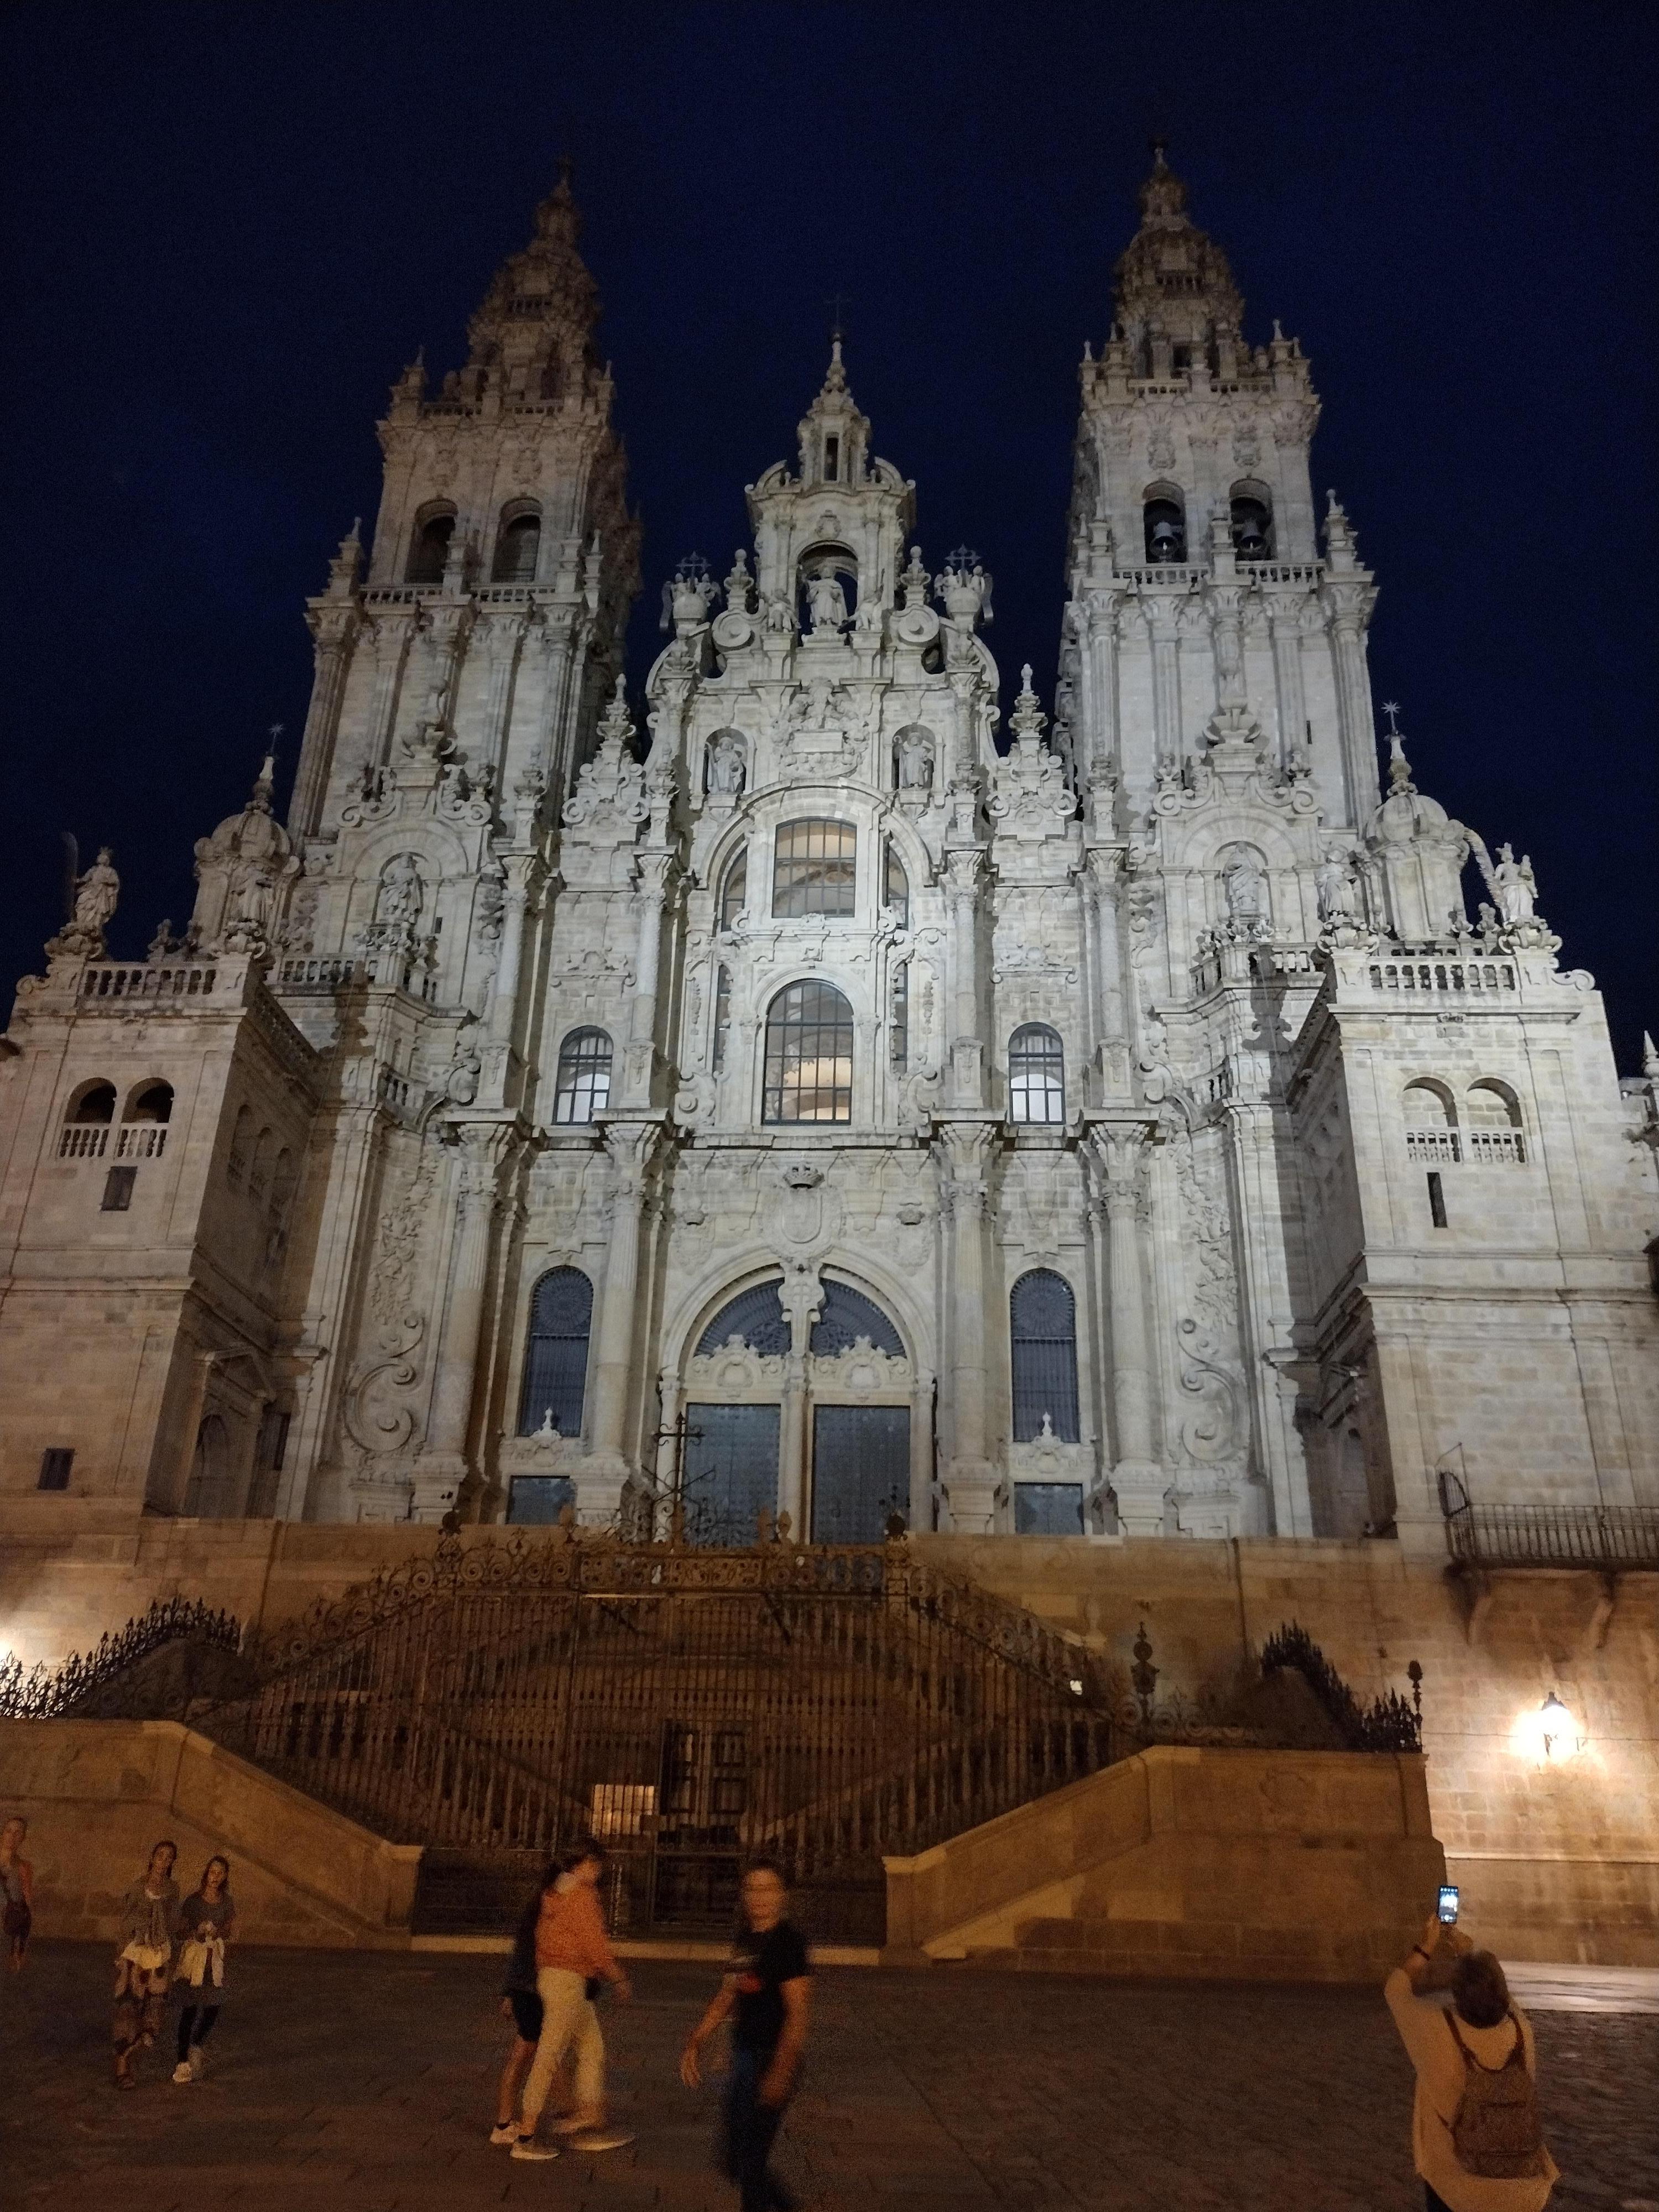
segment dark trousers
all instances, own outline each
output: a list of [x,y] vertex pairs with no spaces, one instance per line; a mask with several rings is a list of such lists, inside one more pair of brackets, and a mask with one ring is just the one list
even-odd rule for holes
[[182,2008],[179,2018],[177,2039],[177,2056],[180,2064],[187,2061],[190,2047],[204,2044],[218,2016],[220,2006],[188,2003]]
[[1443,2200],[1429,2183],[1424,2183],[1425,2192],[1425,2212],[1450,2212]]
[[739,2188],[741,2212],[790,2212],[799,2201],[769,2170],[768,2161],[785,2109],[763,2105],[757,2096],[758,2084],[770,2062],[772,2052],[734,2048],[724,2097],[720,2169]]

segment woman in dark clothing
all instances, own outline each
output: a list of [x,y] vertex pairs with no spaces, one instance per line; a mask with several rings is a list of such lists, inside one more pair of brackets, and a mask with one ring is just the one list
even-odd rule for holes
[[128,1890],[121,1902],[118,1928],[113,2019],[113,2046],[116,2087],[131,2090],[137,2086],[131,2069],[131,2054],[139,2046],[153,2045],[161,2027],[179,1909],[179,1890],[173,1875],[178,1846],[169,1839],[154,1845],[144,1875]]
[[679,2072],[688,2087],[700,2086],[699,2048],[724,2021],[732,2019],[732,2058],[723,2104],[721,2167],[739,2189],[741,2212],[789,2212],[798,2201],[769,2166],[769,2154],[796,2082],[808,2027],[811,1968],[805,1939],[787,1917],[787,1891],[781,1870],[768,1862],[750,1866],[743,1879],[740,1927],[730,1965],[720,1989],[684,2048]]
[[511,2147],[520,2139],[519,2100],[543,2029],[543,2005],[537,1990],[535,1939],[544,1898],[558,1883],[561,1869],[557,1861],[549,1863],[536,1890],[520,1917],[504,1981],[501,2010],[514,2021],[515,2039],[499,2082],[496,2119],[489,2139],[493,2146]]
[[234,1931],[235,1909],[228,1887],[229,1863],[217,1854],[208,1862],[196,1892],[185,1903],[178,1917],[181,1940],[175,1978],[184,2001],[179,2018],[173,2083],[183,2086],[200,2079],[205,2063],[204,2048],[223,2002],[226,1950]]

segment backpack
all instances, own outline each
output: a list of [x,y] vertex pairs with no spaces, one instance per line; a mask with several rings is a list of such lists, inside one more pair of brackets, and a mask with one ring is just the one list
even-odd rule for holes
[[1485,2068],[1465,2043],[1453,2013],[1444,2014],[1464,2063],[1465,2085],[1450,2130],[1457,2162],[1469,2175],[1493,2179],[1515,2179],[1535,2176],[1543,2171],[1545,2150],[1534,2082],[1526,2064],[1524,2039],[1512,2008],[1505,2016],[1516,2026],[1514,2046],[1499,2068]]

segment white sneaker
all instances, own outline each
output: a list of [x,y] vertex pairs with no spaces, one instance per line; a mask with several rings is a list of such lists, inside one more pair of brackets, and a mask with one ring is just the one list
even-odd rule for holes
[[176,2065],[171,2078],[173,2085],[183,2086],[191,2084],[196,2077],[188,2061],[182,2061]]
[[510,2155],[513,2160],[541,2162],[555,2160],[561,2154],[554,2146],[539,2142],[534,2139],[520,2136],[514,2142]]
[[617,2130],[598,2128],[582,2130],[565,2138],[566,2148],[582,2153],[598,2153],[626,2147],[636,2140],[632,2134]]
[[489,2138],[489,2144],[495,2147],[510,2147],[519,2141],[519,2130],[513,2122],[498,2124],[492,2128]]
[[204,2047],[199,2045],[190,2046],[187,2062],[193,2079],[199,2081],[206,2072],[206,2055]]

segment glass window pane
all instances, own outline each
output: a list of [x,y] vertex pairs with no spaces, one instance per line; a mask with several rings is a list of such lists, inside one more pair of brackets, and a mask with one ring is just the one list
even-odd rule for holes
[[1074,1298],[1069,1284],[1060,1274],[1047,1269],[1031,1271],[1015,1282],[1011,1297],[1011,1345],[1014,1440],[1028,1442],[1042,1437],[1045,1414],[1054,1439],[1072,1443],[1079,1441]]
[[1085,1533],[1082,1484],[1018,1482],[1014,1485],[1015,1533],[1046,1535],[1076,1535]]
[[775,843],[774,915],[784,918],[805,915],[851,916],[854,910],[856,830],[853,825],[826,819],[809,819],[780,825]]
[[533,1297],[520,1404],[520,1434],[530,1435],[549,1424],[562,1436],[579,1437],[582,1426],[592,1297],[592,1284],[585,1273],[573,1267],[560,1267],[542,1277]]
[[718,927],[724,931],[732,928],[744,908],[746,894],[747,848],[731,864],[726,872],[720,896]]
[[1010,1042],[1009,1069],[1010,1117],[1017,1122],[1061,1124],[1065,1118],[1062,1044],[1057,1033],[1047,1025],[1033,1024],[1017,1029]]
[[854,1033],[852,1011],[846,998],[832,986],[816,981],[791,985],[773,1000],[766,1024],[763,1118],[767,1122],[850,1122]]
[[560,1051],[556,1081],[554,1120],[558,1124],[587,1123],[608,1107],[613,1049],[609,1034],[594,1027],[574,1031],[564,1040]]
[[909,922],[909,893],[906,871],[891,842],[886,847],[884,870],[884,903],[893,911],[896,922],[901,928],[908,928]]

